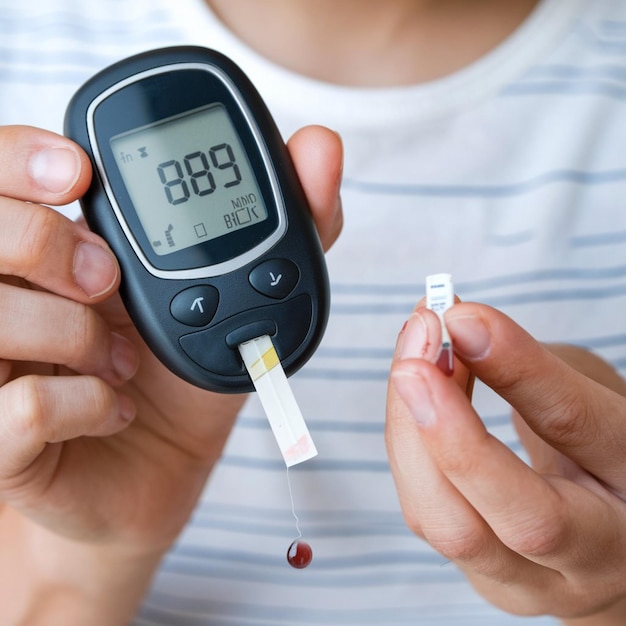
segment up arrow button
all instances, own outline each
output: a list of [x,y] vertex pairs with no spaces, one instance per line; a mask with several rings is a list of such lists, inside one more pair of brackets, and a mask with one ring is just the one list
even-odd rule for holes
[[192,312],[197,308],[199,313],[203,314],[204,312],[204,308],[203,303],[205,299],[203,295],[202,297],[196,297],[191,306],[191,310]]
[[216,312],[219,299],[219,294],[216,288],[209,285],[199,285],[186,289],[175,296],[171,303],[170,308],[171,315],[180,322],[189,326],[199,327],[207,325],[211,320]]

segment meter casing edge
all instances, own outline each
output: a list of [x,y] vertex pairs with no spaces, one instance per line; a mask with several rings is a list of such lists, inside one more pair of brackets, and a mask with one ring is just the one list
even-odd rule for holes
[[[65,134],[81,146],[90,156],[94,171],[91,185],[80,202],[88,226],[108,242],[118,259],[122,274],[120,293],[131,318],[151,350],[166,367],[183,379],[201,388],[222,393],[248,392],[254,388],[232,341],[241,342],[263,334],[270,334],[287,376],[295,373],[312,355],[322,338],[328,318],[330,293],[324,256],[305,196],[284,143],[270,113],[255,88],[240,68],[221,53],[199,47],[181,46],[143,53],[110,66],[85,83],[70,101],[65,120]],[[189,278],[165,278],[154,275],[140,262],[122,226],[116,217],[107,190],[107,176],[94,154],[99,153],[92,144],[87,113],[91,105],[101,94],[130,76],[145,73],[160,64],[164,66],[199,64],[216,67],[228,76],[245,102],[254,109],[254,119],[264,143],[283,206],[286,230],[280,239],[261,256],[223,274]],[[171,316],[170,304],[175,295],[199,284],[212,286],[220,293],[215,314],[207,327],[191,328]],[[296,259],[299,272],[297,283],[287,297],[278,300],[258,292],[249,282],[249,274],[260,262],[273,259]],[[181,348],[180,337],[192,337],[197,349],[215,355],[215,367],[200,364]]]

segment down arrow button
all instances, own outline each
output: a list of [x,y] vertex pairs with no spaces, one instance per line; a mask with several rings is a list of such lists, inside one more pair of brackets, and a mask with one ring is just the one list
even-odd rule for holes
[[298,266],[290,260],[284,259],[272,259],[263,262],[254,268],[249,275],[249,280],[254,289],[266,296],[276,299],[282,299],[287,297],[297,285],[300,278],[300,272]]

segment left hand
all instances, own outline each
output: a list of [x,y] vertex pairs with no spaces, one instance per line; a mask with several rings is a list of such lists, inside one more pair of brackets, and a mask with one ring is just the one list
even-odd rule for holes
[[[182,381],[164,367],[141,340],[118,296],[119,266],[104,241],[49,207],[74,201],[87,189],[92,173],[87,155],[68,139],[38,128],[15,126],[0,129],[0,420],[0,624],[128,624],[161,558],[186,523],[229,434],[245,396],[210,393]],[[318,126],[300,129],[287,143],[325,250],[338,235],[342,225],[340,191],[342,144],[336,133]]]
[[[503,314],[482,304],[457,304],[445,314],[457,357],[454,379],[445,377],[434,364],[440,340],[438,317],[426,309],[417,309],[400,336],[390,377],[386,435],[391,466],[408,527],[461,568],[481,595],[507,612],[525,615],[550,614],[575,620],[571,624],[626,624],[622,605],[626,593],[626,383],[606,363],[584,351],[573,348],[543,346]],[[517,413],[518,430],[534,465],[532,469],[487,431],[465,393],[473,373],[510,403]],[[606,616],[598,621],[581,617],[594,614]]]

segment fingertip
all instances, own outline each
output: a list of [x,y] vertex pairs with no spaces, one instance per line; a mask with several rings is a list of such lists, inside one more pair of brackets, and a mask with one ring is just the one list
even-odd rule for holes
[[139,367],[139,356],[134,344],[125,337],[117,333],[111,333],[111,359],[115,374],[121,381],[126,382],[133,378]]
[[[100,380],[96,380],[95,385],[100,387],[107,406],[107,411],[100,411],[98,417],[98,411],[94,410],[90,416],[93,420],[90,427],[84,434],[91,437],[108,437],[116,434],[124,430],[132,423],[136,416],[137,411],[135,402],[131,397],[121,391],[116,391],[104,381]],[[97,402],[94,406],[98,406]]]
[[31,175],[43,192],[57,198],[46,201],[60,204],[72,201],[80,197],[86,192],[91,180],[91,162],[83,150],[75,143],[63,138],[63,144],[44,147],[34,153],[29,161],[29,167]]
[[73,189],[79,179],[81,168],[80,158],[76,151],[68,147],[47,147],[33,153],[30,158],[28,164],[29,173],[34,182],[45,192],[55,195],[65,195]]
[[0,128],[0,143],[2,147],[0,154],[0,194],[17,199],[59,205],[74,201],[86,191],[91,180],[91,163],[85,152],[73,141],[56,133],[28,126],[8,126]]
[[119,415],[123,421],[128,423],[134,420],[136,416],[136,406],[133,400],[128,396],[124,394],[118,394],[118,399]]
[[73,264],[73,274],[75,282],[90,300],[97,300],[110,294],[117,288],[120,280],[120,269],[116,258],[108,248],[91,241],[79,241],[75,248]]
[[298,155],[303,151],[309,153],[313,152],[331,159],[338,174],[340,174],[343,166],[343,141],[340,133],[322,125],[316,125],[314,124],[305,126],[294,132],[287,142],[288,147],[293,156]]
[[441,327],[438,317],[434,312],[422,307],[417,307],[405,323],[399,335],[394,356],[395,360],[422,359],[435,363],[440,353],[441,339]]
[[287,145],[300,181],[306,196],[324,248],[327,250],[338,237],[343,227],[343,215],[340,189],[343,170],[343,144],[339,134],[325,127],[312,125],[300,129],[288,140]]
[[451,309],[449,314],[445,315],[446,326],[452,338],[455,350],[458,355],[470,361],[479,360],[488,355],[491,345],[491,334],[489,329],[483,318],[470,312],[455,312]]

